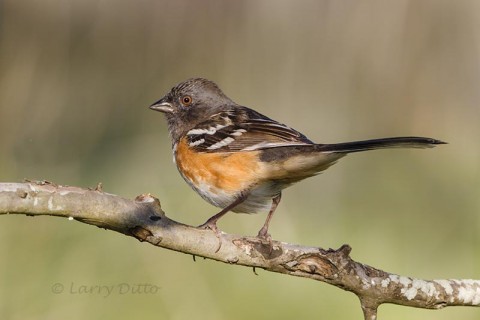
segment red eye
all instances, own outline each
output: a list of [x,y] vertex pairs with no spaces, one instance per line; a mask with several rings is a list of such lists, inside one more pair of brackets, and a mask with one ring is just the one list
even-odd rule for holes
[[186,95],[181,98],[181,101],[182,105],[187,106],[189,106],[192,102],[192,98],[190,96]]

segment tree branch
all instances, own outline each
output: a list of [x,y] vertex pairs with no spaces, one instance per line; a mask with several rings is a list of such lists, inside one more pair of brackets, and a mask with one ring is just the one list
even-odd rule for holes
[[221,245],[218,251],[219,240],[214,232],[182,224],[169,219],[161,209],[159,200],[148,194],[138,196],[134,201],[103,192],[100,186],[94,190],[75,187],[57,185],[45,182],[7,183],[0,183],[0,214],[49,215],[63,217],[122,233],[164,248],[211,259],[226,263],[259,268],[269,271],[322,281],[356,294],[360,300],[365,319],[377,319],[377,307],[384,303],[431,309],[438,309],[448,306],[480,306],[480,280],[423,280],[392,274],[352,260],[349,255],[351,250],[350,246],[344,245],[337,250],[295,245],[277,241],[266,242],[254,237],[246,237],[230,234],[221,233]]

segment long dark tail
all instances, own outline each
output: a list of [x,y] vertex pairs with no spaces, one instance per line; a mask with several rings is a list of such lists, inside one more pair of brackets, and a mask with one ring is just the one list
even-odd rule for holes
[[390,148],[430,148],[440,144],[446,144],[446,142],[430,138],[420,137],[393,137],[391,138],[386,138],[366,140],[332,144],[322,144],[316,145],[318,151],[327,152],[349,153],[354,152],[358,152],[370,150]]

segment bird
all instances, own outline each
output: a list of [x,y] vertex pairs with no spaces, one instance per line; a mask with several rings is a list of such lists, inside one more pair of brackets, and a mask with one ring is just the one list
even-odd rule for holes
[[411,136],[384,138],[328,144],[315,143],[300,132],[260,113],[251,108],[238,104],[225,95],[215,82],[202,78],[192,78],[175,85],[165,96],[148,107],[164,114],[166,119],[172,143],[173,159],[182,177],[204,200],[221,209],[218,213],[212,216],[199,227],[212,230],[218,234],[217,221],[229,211],[237,213],[252,213],[268,212],[265,222],[257,234],[257,238],[271,240],[271,236],[268,232],[270,222],[281,199],[282,190],[304,179],[317,175],[350,153],[389,148],[429,148],[446,143],[432,138]]

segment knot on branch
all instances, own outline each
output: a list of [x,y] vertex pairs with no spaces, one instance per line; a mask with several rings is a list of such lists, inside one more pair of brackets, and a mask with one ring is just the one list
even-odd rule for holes
[[303,272],[318,275],[327,280],[337,280],[342,272],[348,273],[351,268],[350,266],[352,261],[349,255],[351,251],[351,247],[348,245],[344,245],[336,250],[332,249],[326,250],[320,248],[317,252],[308,253],[297,256],[292,260],[284,264],[284,267],[289,270],[295,272]]
[[149,217],[151,221],[156,221],[160,220],[165,217],[165,212],[161,209],[161,205],[159,199],[153,196],[149,193],[139,195],[135,198],[135,202],[142,205],[147,205],[151,210],[152,208],[153,214]]
[[323,278],[332,280],[338,278],[339,270],[335,264],[327,257],[320,253],[307,253],[299,256],[294,260],[288,262],[283,265],[288,270],[294,272],[305,272],[311,274],[317,274]]

